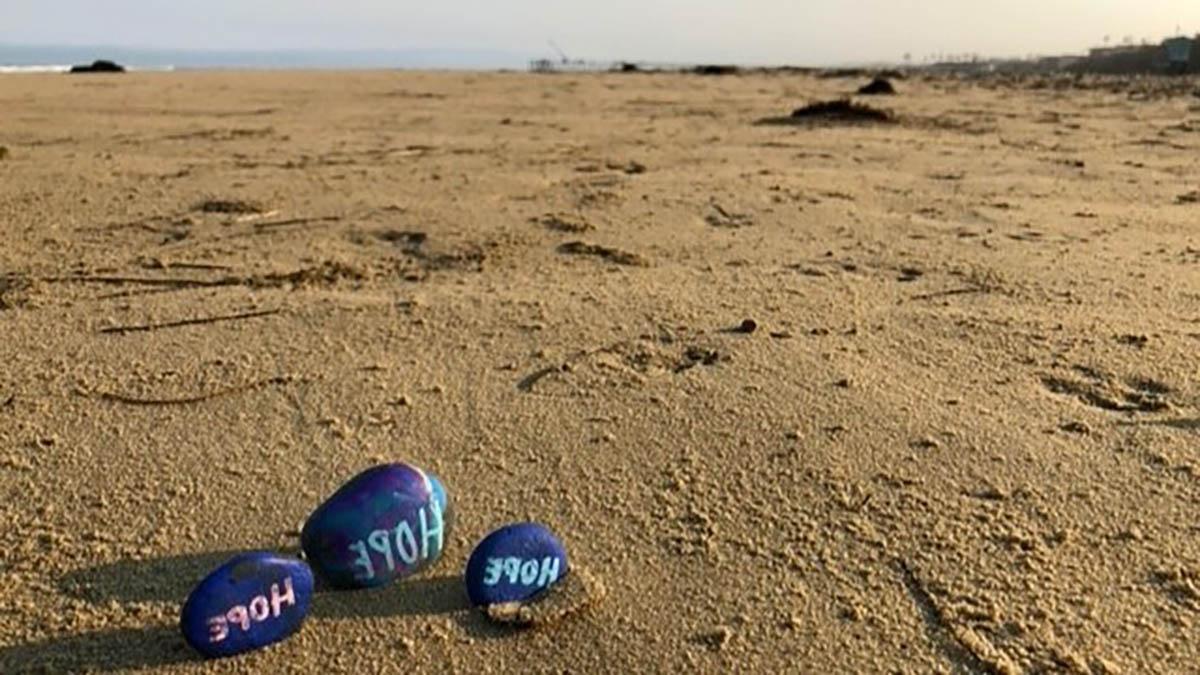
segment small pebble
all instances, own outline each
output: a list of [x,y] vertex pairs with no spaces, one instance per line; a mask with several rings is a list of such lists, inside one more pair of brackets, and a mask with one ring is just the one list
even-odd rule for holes
[[714,651],[719,651],[725,648],[735,636],[731,628],[722,626],[716,630],[710,632],[698,634],[693,638],[696,642],[705,646]]
[[1060,429],[1066,432],[1071,433],[1083,434],[1086,435],[1091,433],[1091,428],[1085,423],[1077,421],[1070,421],[1060,426]]
[[468,595],[473,605],[480,607],[498,604],[527,601],[568,574],[567,554],[560,540],[544,525],[527,522],[507,525],[490,533],[476,546],[469,559],[465,574]]

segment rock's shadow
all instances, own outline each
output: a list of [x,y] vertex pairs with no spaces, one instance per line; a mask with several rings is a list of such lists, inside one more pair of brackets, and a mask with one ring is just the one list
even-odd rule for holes
[[[59,672],[135,670],[200,659],[181,638],[178,628],[170,625],[133,629],[122,629],[67,636],[0,649],[0,672]],[[345,619],[458,614],[457,621],[467,632],[480,637],[500,637],[508,632],[493,630],[478,612],[472,611],[460,576],[433,571],[380,588],[357,591],[332,591],[319,584],[309,617],[321,619]],[[124,603],[158,602],[182,604],[191,590],[205,575],[241,551],[219,551],[135,561],[125,561],[77,570],[60,579],[58,587],[67,596],[99,604],[114,601]]]
[[176,602],[181,605],[194,585],[210,572],[241,551],[230,550],[171,556],[151,559],[122,561],[75,570],[58,581],[59,590],[67,596],[95,603],[106,603],[113,601],[124,603],[151,602]]
[[350,619],[369,617],[376,618],[399,616],[422,616],[443,615],[468,610],[470,606],[461,578],[454,575],[423,576],[402,580],[382,588],[353,591],[338,591],[318,589],[311,615],[319,618]]
[[0,673],[35,673],[102,672],[137,670],[185,662],[198,658],[183,640],[178,630],[172,626],[158,626],[149,628],[109,630],[61,637],[9,647],[0,647]]
[[[241,551],[232,550],[175,556],[137,561],[124,561],[78,570],[64,577],[59,584],[60,590],[68,596],[98,603],[113,601],[125,603],[150,602],[183,603],[193,587],[207,574]],[[319,618],[350,618],[445,614],[470,608],[460,576],[425,572],[382,588],[352,591],[334,591],[318,580],[311,616]]]

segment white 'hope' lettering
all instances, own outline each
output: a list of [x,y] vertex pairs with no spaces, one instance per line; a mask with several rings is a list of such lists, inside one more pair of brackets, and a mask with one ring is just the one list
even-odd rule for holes
[[347,548],[356,555],[353,561],[355,579],[359,581],[369,581],[375,578],[377,571],[376,560],[372,553],[382,556],[383,564],[378,570],[386,569],[389,574],[395,572],[398,565],[412,566],[439,554],[443,546],[444,528],[442,508],[435,498],[418,510],[418,531],[414,532],[413,525],[403,519],[391,530],[374,530],[363,540],[355,541]]
[[488,586],[492,586],[499,582],[503,567],[503,558],[488,558],[485,571],[484,584]]
[[520,575],[521,583],[527,586],[533,584],[538,577],[539,569],[539,563],[535,560],[529,560],[522,563],[520,570]]
[[264,595],[256,596],[245,605],[237,605],[229,609],[222,615],[215,616],[208,619],[209,635],[210,644],[220,642],[228,637],[231,624],[243,631],[248,630],[252,622],[260,622],[279,617],[284,606],[292,606],[296,604],[292,577],[289,576],[282,581],[284,590],[281,594],[279,583],[272,584],[270,590],[270,598]]
[[483,580],[484,586],[494,586],[504,578],[512,585],[544,587],[554,583],[558,578],[560,571],[561,559],[554,556],[548,556],[539,561],[535,559],[522,560],[516,557],[504,557],[488,558]]

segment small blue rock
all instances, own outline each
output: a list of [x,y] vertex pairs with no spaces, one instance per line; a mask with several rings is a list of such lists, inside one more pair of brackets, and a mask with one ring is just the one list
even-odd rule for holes
[[314,585],[313,575],[308,565],[301,561],[266,552],[252,552],[236,556],[212,572],[195,587],[182,608],[180,624],[184,639],[206,658],[226,657],[255,650],[286,639],[300,629],[310,608]]
[[560,540],[545,526],[535,523],[518,523],[505,526],[492,532],[478,544],[471,555],[466,568],[465,579],[470,601],[477,606],[527,600],[568,574],[567,554]]
[[438,479],[411,465],[396,463],[376,466],[355,476],[315,510],[306,522],[301,533],[301,544],[309,563],[321,577],[337,588],[359,588],[381,586],[426,568],[440,557],[450,521],[446,516],[450,508],[445,488]]

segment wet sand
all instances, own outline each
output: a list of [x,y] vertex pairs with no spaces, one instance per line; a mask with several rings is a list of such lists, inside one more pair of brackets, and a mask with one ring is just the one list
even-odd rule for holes
[[[947,79],[898,81],[899,96],[858,99],[896,113],[892,124],[756,124],[805,104],[851,93],[865,81],[796,75],[560,75],[376,73],[197,73],[2,77],[0,81],[0,473],[0,671],[322,672],[445,671],[1074,672],[1183,672],[1195,669],[1200,602],[1200,403],[1195,356],[1200,340],[1200,99],[1133,81],[1083,88]],[[177,635],[177,612],[193,583],[238,549],[296,550],[297,524],[344,480],[371,464],[399,459],[426,467],[445,479],[458,515],[443,561],[422,576],[377,592],[321,594],[301,635],[261,653],[215,664],[200,663]],[[608,592],[588,613],[528,631],[493,625],[467,605],[460,575],[472,545],[493,527],[520,518],[549,523]]]

